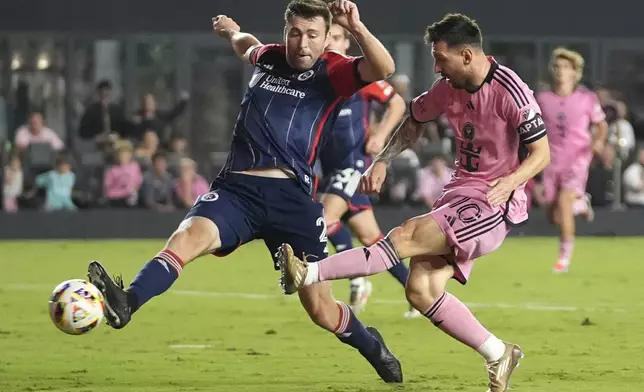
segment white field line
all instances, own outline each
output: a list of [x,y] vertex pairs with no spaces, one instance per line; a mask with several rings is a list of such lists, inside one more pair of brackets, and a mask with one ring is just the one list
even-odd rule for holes
[[209,345],[191,344],[177,344],[168,346],[172,349],[205,349],[210,348],[213,346]]
[[[590,312],[597,311],[624,312],[628,309],[620,308],[605,307],[595,308],[584,308],[576,306],[572,306],[538,303],[519,303],[515,304],[501,303],[471,303],[469,302],[465,304],[472,309],[484,309],[488,308],[507,309],[512,309],[532,311],[544,311],[567,312],[583,311]],[[274,300],[282,298],[289,299],[297,299],[297,296],[286,296],[275,294],[260,294],[228,292],[198,291],[186,290],[172,290],[168,292],[174,295],[203,297],[230,298],[250,300]],[[44,291],[51,290],[57,285],[31,284],[10,284],[0,288],[0,292],[3,289],[15,291]],[[403,305],[408,303],[404,300],[373,299],[368,302],[376,304]]]

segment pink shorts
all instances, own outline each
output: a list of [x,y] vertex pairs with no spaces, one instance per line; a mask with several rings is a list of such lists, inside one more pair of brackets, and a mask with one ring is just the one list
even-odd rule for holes
[[585,194],[590,164],[592,158],[580,157],[571,164],[565,165],[552,165],[545,169],[543,176],[543,182],[546,201],[550,203],[556,200],[560,191],[565,190],[573,191],[580,196]]
[[455,268],[454,279],[463,284],[467,284],[475,259],[495,251],[503,242],[509,231],[509,227],[504,218],[504,211],[499,207],[491,207],[485,199],[485,194],[481,192],[466,192],[456,194],[446,193],[438,200],[430,214],[438,223],[453,251],[452,255],[444,256]]

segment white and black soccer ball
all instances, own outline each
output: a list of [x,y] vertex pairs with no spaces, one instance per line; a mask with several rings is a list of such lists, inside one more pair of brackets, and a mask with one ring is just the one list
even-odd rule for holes
[[84,334],[92,330],[98,326],[103,319],[105,306],[103,296],[101,292],[94,285],[87,281],[79,279],[72,279],[61,283],[54,290],[49,301],[49,309],[51,318],[56,327],[67,334],[76,335]]

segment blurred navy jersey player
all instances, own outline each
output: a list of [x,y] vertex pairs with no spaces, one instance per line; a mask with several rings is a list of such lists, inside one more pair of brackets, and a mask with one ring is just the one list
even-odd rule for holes
[[[242,102],[227,163],[206,195],[201,196],[160,253],[145,265],[128,288],[124,290],[121,279],[112,280],[101,263],[92,262],[89,267],[89,278],[103,293],[106,303],[106,317],[108,324],[117,329],[122,328],[130,321],[131,315],[150,299],[168,290],[187,263],[203,255],[231,253],[235,248],[254,239],[263,239],[273,256],[282,242],[291,242],[299,254],[315,262],[326,257],[326,228],[321,205],[312,198],[312,164],[316,160],[319,147],[333,126],[344,101],[366,84],[386,78],[394,72],[394,62],[385,48],[368,30],[360,20],[357,6],[350,1],[338,0],[328,4],[321,0],[294,0],[287,7],[285,14],[285,45],[262,45],[254,36],[241,32],[236,22],[224,15],[213,18],[214,32],[230,41],[236,53],[256,68]],[[357,349],[371,364],[385,382],[402,382],[402,370],[399,362],[386,346],[378,331],[361,323],[346,304],[333,300],[329,284],[321,284],[301,294],[301,302],[314,323],[333,333],[343,342]],[[331,19],[349,30],[363,49],[364,57],[349,57],[325,51],[329,38]]]
[[[352,96],[343,106],[333,130],[321,150],[320,157],[323,179],[321,202],[323,203],[329,238],[338,253],[353,248],[352,234],[342,223],[346,222],[364,245],[371,246],[384,237],[375,219],[369,197],[363,193],[355,191],[362,174],[371,163],[371,156],[380,152],[386,143],[389,136],[402,119],[406,109],[406,105],[402,97],[396,93],[391,85],[383,80],[368,85]],[[355,313],[362,312],[372,290],[372,283],[363,277],[351,279],[350,306]],[[350,33],[338,24],[332,24],[329,49],[345,55],[350,47]],[[371,125],[371,106],[374,102],[386,106],[386,113],[379,123]],[[399,263],[389,271],[404,287],[408,274],[408,270],[404,263]],[[409,317],[420,314],[411,310],[405,314]]]

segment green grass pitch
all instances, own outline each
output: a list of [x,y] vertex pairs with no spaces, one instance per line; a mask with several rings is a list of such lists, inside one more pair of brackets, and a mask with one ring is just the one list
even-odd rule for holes
[[[379,328],[391,348],[402,362],[406,380],[403,386],[385,386],[359,354],[336,340],[332,335],[313,326],[295,298],[282,296],[277,286],[278,276],[262,243],[251,243],[225,259],[206,257],[189,266],[169,293],[154,299],[137,313],[128,327],[117,332],[104,325],[84,336],[67,336],[53,327],[47,312],[47,300],[55,285],[66,279],[84,277],[88,260],[100,259],[111,272],[121,272],[128,283],[145,261],[162,247],[163,241],[64,241],[58,242],[0,242],[0,391],[90,391],[99,392],[150,391],[278,392],[439,391],[486,391],[486,376],[482,361],[476,353],[445,336],[425,319],[406,320],[401,316],[407,310],[402,289],[387,273],[374,277],[374,294],[361,320]],[[588,238],[577,239],[574,263],[569,275],[555,276],[551,272],[558,246],[556,239],[510,238],[497,252],[479,261],[466,288],[453,282],[448,289],[471,306],[477,317],[500,338],[520,344],[527,355],[513,378],[513,392],[644,391],[644,290],[639,284],[644,271],[644,239]],[[348,298],[348,281],[335,282],[334,291],[340,300]]]

